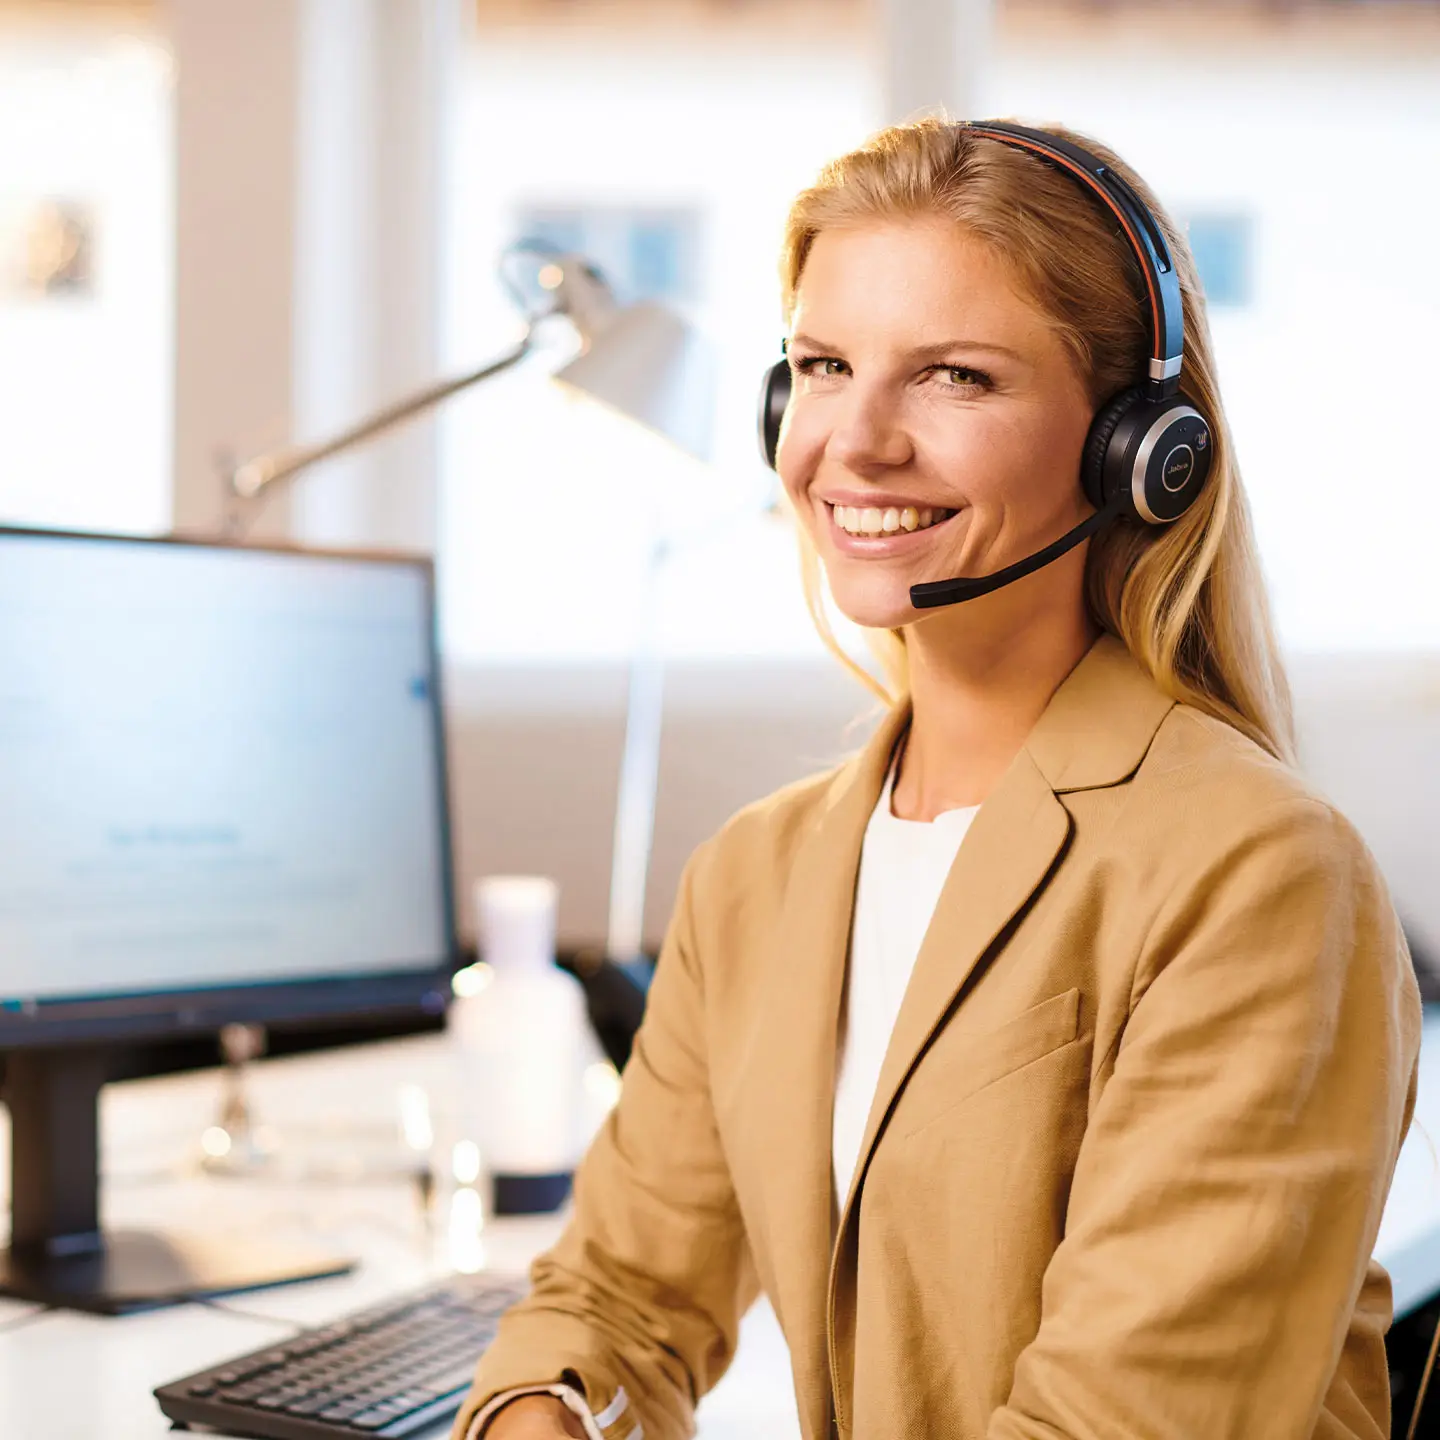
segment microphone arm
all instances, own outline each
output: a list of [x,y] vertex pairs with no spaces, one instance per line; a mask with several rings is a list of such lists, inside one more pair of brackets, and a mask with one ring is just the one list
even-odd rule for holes
[[1120,505],[1112,501],[1110,505],[1096,512],[1055,541],[1031,555],[986,576],[919,583],[910,588],[911,604],[918,609],[937,608],[970,600],[990,593],[1026,576],[1056,560],[1107,526],[1120,512]]

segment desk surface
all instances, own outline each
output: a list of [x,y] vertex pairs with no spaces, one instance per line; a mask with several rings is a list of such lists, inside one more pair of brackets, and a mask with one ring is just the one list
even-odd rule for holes
[[[477,1256],[473,1232],[451,1236],[444,1221],[449,1196],[438,1189],[428,1227],[399,1140],[401,1087],[421,1085],[431,1099],[437,1141],[445,1144],[452,1121],[445,1098],[456,1093],[450,1055],[441,1037],[422,1037],[255,1065],[249,1092],[256,1120],[273,1124],[283,1142],[281,1162],[269,1178],[220,1177],[200,1171],[198,1137],[218,1114],[221,1094],[218,1071],[111,1085],[102,1092],[102,1205],[106,1225],[235,1234],[263,1230],[271,1238],[299,1238],[361,1259],[353,1275],[225,1297],[214,1306],[193,1304],[119,1318],[50,1311],[0,1299],[0,1437],[12,1440],[152,1440],[173,1433],[150,1393],[154,1386],[282,1338],[292,1326],[317,1324],[475,1261],[501,1271],[518,1272],[559,1233],[557,1217],[489,1220]],[[758,1306],[745,1323],[742,1357],[703,1405],[700,1440],[786,1440],[798,1433],[784,1341],[768,1307]],[[8,1116],[0,1106],[0,1192],[8,1187]],[[0,1195],[0,1222],[8,1211],[8,1196]]]
[[[311,1173],[242,1180],[199,1173],[197,1137],[218,1112],[219,1083],[216,1071],[108,1086],[102,1104],[106,1223],[241,1233],[249,1230],[321,1240],[362,1258],[353,1276],[228,1297],[218,1307],[191,1305],[116,1319],[48,1311],[0,1300],[0,1436],[31,1440],[153,1440],[172,1432],[149,1394],[153,1386],[280,1338],[288,1326],[315,1324],[451,1269],[465,1240],[424,1222],[412,1182],[398,1173],[399,1087],[418,1084],[438,1100],[453,1091],[448,1054],[439,1039],[425,1038],[257,1065],[251,1092],[257,1118],[284,1124],[285,1152],[303,1158]],[[1440,1291],[1440,1168],[1430,1136],[1440,1145],[1440,1015],[1427,1015],[1417,1120],[1400,1161],[1376,1251],[1394,1279],[1398,1314]],[[769,1308],[761,1304],[747,1318],[735,1366],[700,1408],[700,1440],[788,1440],[798,1434],[784,1343]],[[485,1263],[500,1270],[518,1270],[558,1232],[557,1219],[491,1220],[482,1237]],[[8,1131],[0,1111],[0,1174],[8,1174]],[[445,1135],[445,1106],[436,1103],[436,1133]]]

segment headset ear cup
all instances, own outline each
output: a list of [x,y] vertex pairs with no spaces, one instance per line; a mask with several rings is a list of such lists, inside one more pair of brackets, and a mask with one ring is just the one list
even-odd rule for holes
[[792,390],[791,370],[787,359],[781,359],[765,373],[760,393],[758,435],[762,456],[769,467],[775,470],[780,430]]
[[[1173,523],[1191,507],[1206,484],[1213,459],[1213,447],[1208,422],[1190,405],[1178,397],[1169,401],[1148,403],[1136,409],[1133,441],[1127,437],[1125,444],[1127,458],[1132,451],[1130,491],[1138,513],[1147,523],[1163,525]],[[1140,493],[1134,493],[1138,482]]]
[[1098,481],[1091,481],[1105,505],[1119,506],[1119,514],[1153,525],[1168,525],[1180,517],[1193,504],[1206,483],[1214,454],[1208,424],[1200,413],[1182,397],[1156,401],[1140,396],[1121,405],[1118,398],[1098,416],[1087,446],[1086,460],[1099,466]]
[[1110,443],[1120,422],[1142,397],[1142,391],[1137,387],[1131,387],[1118,393],[1102,406],[1092,422],[1082,455],[1081,474],[1082,487],[1089,502],[1097,509],[1103,509],[1111,498],[1106,492],[1106,458]]

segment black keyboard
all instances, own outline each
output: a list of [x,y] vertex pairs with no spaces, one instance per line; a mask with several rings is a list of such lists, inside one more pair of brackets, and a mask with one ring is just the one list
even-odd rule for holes
[[460,1407],[479,1356],[493,1338],[500,1315],[527,1292],[524,1280],[492,1275],[455,1276],[402,1295],[154,1390],[163,1413],[182,1428],[194,1425],[261,1440],[337,1440],[344,1436],[407,1437],[448,1422]]

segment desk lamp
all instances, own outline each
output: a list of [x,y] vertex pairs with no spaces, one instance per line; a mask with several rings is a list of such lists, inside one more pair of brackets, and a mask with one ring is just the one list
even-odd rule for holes
[[[598,268],[585,258],[525,240],[507,250],[500,261],[500,277],[526,319],[526,329],[516,347],[472,372],[432,384],[385,407],[329,439],[286,448],[248,460],[227,472],[228,526],[238,538],[262,499],[318,463],[353,449],[513,366],[533,351],[540,326],[558,316],[567,319],[581,338],[581,349],[553,378],[670,440],[679,449],[699,459],[708,459],[712,394],[709,350],[680,315],[654,301],[620,306]],[[663,704],[664,661],[655,626],[645,616],[631,652],[623,749],[614,826],[605,959],[623,967],[643,956],[643,908],[653,836]],[[637,1024],[644,997],[607,971],[600,984],[611,1002]],[[532,309],[527,291],[515,278],[515,263],[526,258],[540,265],[534,279],[550,303]],[[617,1065],[628,1055],[628,1035],[612,1036],[601,1027],[602,1039]],[[598,967],[593,961],[585,978],[594,1005]],[[655,548],[651,569],[662,563],[663,547]],[[617,1030],[627,1028],[622,1014]]]

